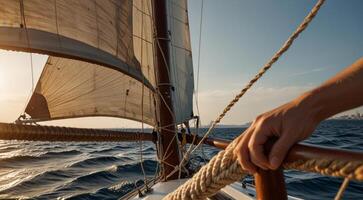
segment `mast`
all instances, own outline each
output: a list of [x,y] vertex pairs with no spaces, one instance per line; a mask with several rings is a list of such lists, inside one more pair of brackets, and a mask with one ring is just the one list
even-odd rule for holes
[[170,41],[167,23],[167,6],[166,0],[154,0],[154,23],[156,27],[155,50],[156,55],[157,83],[160,94],[158,107],[159,111],[160,122],[159,127],[163,127],[160,129],[159,158],[163,161],[161,164],[162,176],[163,180],[172,180],[178,178],[178,173],[174,173],[171,177],[166,177],[174,170],[174,166],[178,166],[180,162],[179,153],[179,149],[177,141],[174,114],[172,95],[172,87],[169,73],[170,69],[168,68],[170,64],[169,43]]

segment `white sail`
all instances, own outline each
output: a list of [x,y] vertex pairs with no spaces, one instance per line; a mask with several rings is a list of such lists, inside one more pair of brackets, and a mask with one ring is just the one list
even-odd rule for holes
[[[155,109],[154,105],[153,92],[146,87],[142,90],[142,83],[124,74],[109,68],[86,62],[63,58],[53,57],[49,57],[40,79],[29,103],[25,111],[38,121],[79,117],[92,116],[101,116],[120,117],[144,122],[154,126],[155,120]],[[141,111],[141,106],[143,102],[143,114]],[[76,65],[77,70],[74,69]]]
[[194,81],[192,57],[189,28],[188,15],[187,0],[167,0],[168,20],[168,28],[170,31],[170,70],[171,83],[174,87],[173,97],[176,122],[181,123],[193,118],[193,101]]
[[[154,64],[154,30],[152,20],[152,13],[153,9],[151,0],[4,0],[0,0],[0,48],[5,49],[41,53],[50,55],[26,111],[33,119],[38,121],[90,116],[109,116],[125,118],[146,122],[151,125],[155,125],[157,121],[155,106],[155,90],[156,86]],[[193,84],[190,45],[186,11],[178,8],[169,10],[170,31],[172,36],[171,49],[171,70],[172,82],[175,88],[173,96],[176,121],[180,123],[189,119],[192,114],[191,100],[192,96]],[[176,23],[172,18],[180,18],[184,23]],[[186,1],[181,1],[181,5],[186,6]]]

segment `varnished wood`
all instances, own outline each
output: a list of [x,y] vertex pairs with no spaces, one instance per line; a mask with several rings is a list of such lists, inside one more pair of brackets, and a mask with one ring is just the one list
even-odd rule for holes
[[[289,151],[284,161],[285,162],[291,162],[299,160],[306,160],[326,158],[337,160],[350,161],[363,161],[363,152],[358,152],[347,150],[338,149],[318,146],[305,144],[295,144]],[[230,141],[221,139],[207,138],[203,143],[220,149],[225,149],[229,145]],[[187,139],[188,143],[190,143],[191,139]],[[199,137],[195,140],[200,141]],[[198,142],[194,142],[195,144]]]
[[[363,152],[356,152],[345,150],[336,149],[303,144],[295,144],[290,150],[285,158],[284,163],[289,162],[289,163],[294,162],[299,160],[304,161],[315,159],[328,159],[344,161],[356,161],[363,162]],[[254,174],[257,197],[257,199],[262,200],[282,200],[287,199],[287,195],[285,187],[285,184],[282,167],[276,170],[266,170],[258,169],[258,173]],[[220,149],[224,149],[229,145],[230,141],[219,139],[207,138],[203,143]],[[272,146],[270,143],[265,149],[267,150],[266,155]],[[196,138],[194,142],[195,144],[199,142],[202,138]],[[190,143],[193,141],[190,135],[187,141]]]
[[172,87],[170,79],[169,69],[169,37],[167,23],[167,9],[166,0],[154,0],[154,21],[156,28],[156,36],[154,45],[156,56],[156,65],[157,75],[156,79],[160,96],[158,95],[159,98],[158,105],[160,121],[159,127],[163,127],[160,131],[159,152],[158,150],[160,160],[164,160],[161,164],[161,175],[164,180],[172,180],[178,178],[178,173],[174,173],[170,176],[167,176],[172,173],[174,169],[174,166],[178,166],[180,162],[179,153],[179,148],[176,137],[174,137],[176,133],[172,96]]
[[[281,167],[276,170],[264,170],[260,168],[256,171],[258,172],[254,174],[255,183],[257,198],[259,200],[287,200],[287,195],[284,177],[283,173],[283,169]],[[276,140],[276,138],[274,138],[270,140],[264,145],[264,153],[267,157],[271,150],[273,145]]]
[[284,178],[283,174],[283,170],[280,168],[276,170],[265,170],[259,169],[258,168],[257,173],[254,174],[255,183],[257,198],[259,200],[285,200],[287,199],[287,195]]

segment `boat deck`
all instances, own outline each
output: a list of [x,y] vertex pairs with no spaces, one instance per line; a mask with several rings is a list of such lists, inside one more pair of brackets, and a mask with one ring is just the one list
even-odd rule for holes
[[[152,193],[148,194],[143,197],[135,197],[132,199],[153,200],[159,200],[166,196],[168,194],[172,192],[177,188],[188,180],[189,179],[180,179],[178,180],[174,180],[166,182],[160,182],[156,184],[151,188],[153,189]],[[238,190],[237,188],[239,184],[235,183],[225,187],[217,194],[209,199],[216,199],[220,200],[225,199],[234,199],[249,200],[254,199],[254,198]],[[242,189],[241,185],[238,187]]]
[[[241,183],[236,182],[221,189],[217,194],[212,197],[207,198],[213,200],[232,200],[236,199],[241,200],[251,200],[255,199],[256,195],[254,187],[249,185],[245,185],[247,186],[242,188]],[[137,195],[130,199],[139,200],[159,200],[164,198],[168,194],[175,190],[189,179],[180,179],[178,180],[174,180],[166,182],[160,182],[155,184],[152,188],[152,192],[141,197]],[[288,196],[288,200],[302,200],[296,197]]]

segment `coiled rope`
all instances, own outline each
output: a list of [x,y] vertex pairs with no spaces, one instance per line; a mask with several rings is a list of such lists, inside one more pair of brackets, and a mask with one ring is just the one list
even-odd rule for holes
[[[163,199],[168,200],[174,200],[205,199],[210,196],[211,196],[227,185],[240,180],[248,173],[242,170],[236,157],[233,152],[241,136],[236,139],[222,151],[212,158],[209,163],[201,168],[194,176],[172,193],[171,193]],[[324,158],[325,159],[298,160],[298,161],[283,163],[283,169],[296,169],[309,172],[319,173],[325,175],[339,177],[346,177],[352,180],[363,181],[363,161],[342,161]]]
[[[176,166],[175,170],[171,173],[178,171],[184,163],[189,157],[189,155],[202,145],[204,141],[215,127],[224,117],[230,110],[240,99],[253,85],[256,81],[260,79],[271,67],[286,51],[290,48],[294,41],[300,34],[302,32],[306,29],[309,24],[314,18],[325,1],[326,0],[319,0],[295,31],[287,40],[284,44],[272,57],[249,82],[240,92],[239,94],[235,96],[233,100],[227,105],[223,111],[218,117],[211,125],[210,127],[203,137],[201,141],[197,144],[195,148],[190,147],[184,156],[179,166]],[[169,174],[170,177],[173,174]]]
[[[226,150],[219,153],[205,166],[189,180],[175,191],[164,198],[165,199],[203,199],[215,193],[225,186],[239,180],[246,175],[241,169],[237,160],[233,153],[233,150],[238,140],[236,138],[227,148]],[[176,167],[173,173],[183,165],[185,160],[188,158],[190,153],[191,153],[200,146],[214,128],[247,91],[251,88],[256,81],[260,79],[283,54],[288,50],[295,40],[306,28],[314,18],[325,1],[326,0],[319,0],[296,30],[287,40],[284,44],[261,69],[255,77],[249,81],[249,82],[232,101],[228,104],[220,115],[212,124],[202,139],[193,150],[191,146],[188,150],[179,166]],[[323,168],[327,170],[325,161],[320,163],[312,161],[311,164],[315,164],[315,168],[311,165],[301,164],[303,165],[292,165],[295,167],[301,167],[301,170],[309,169],[315,172],[322,172],[320,171],[314,171],[320,168],[316,168],[317,164],[321,164],[326,167]],[[322,171],[330,175],[340,175],[334,170]],[[333,165],[331,169],[341,169],[338,167],[347,166],[345,165]]]

